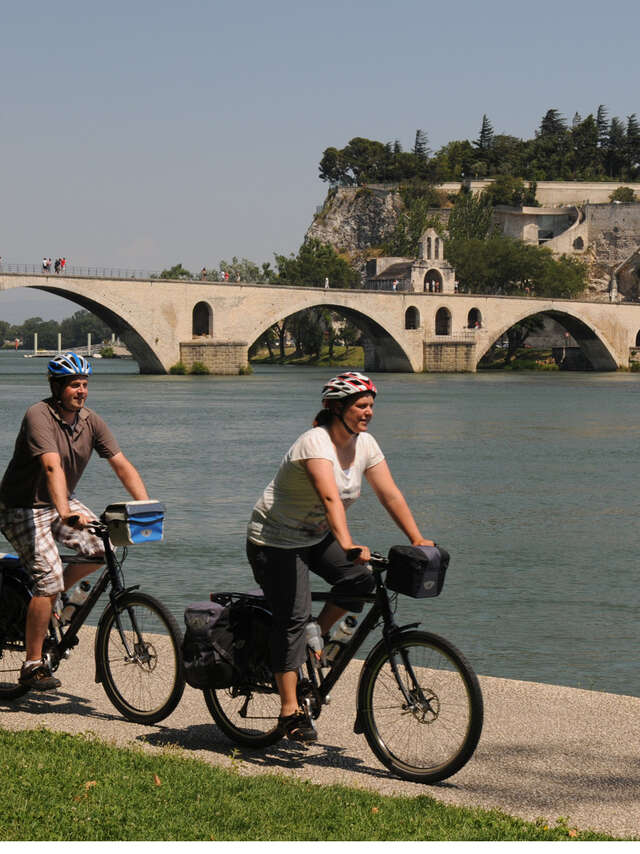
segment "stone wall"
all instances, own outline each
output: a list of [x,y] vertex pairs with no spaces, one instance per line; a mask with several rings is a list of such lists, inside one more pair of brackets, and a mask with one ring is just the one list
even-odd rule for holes
[[180,360],[188,370],[197,362],[204,364],[211,374],[226,375],[237,375],[248,367],[248,346],[246,342],[217,342],[199,339],[180,343]]
[[475,353],[476,349],[475,342],[450,340],[430,341],[424,342],[424,372],[476,372]]

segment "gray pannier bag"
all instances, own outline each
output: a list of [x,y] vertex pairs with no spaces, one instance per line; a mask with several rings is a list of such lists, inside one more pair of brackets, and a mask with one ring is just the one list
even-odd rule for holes
[[422,598],[438,596],[442,590],[449,561],[449,552],[437,546],[392,546],[388,554],[389,566],[386,578],[386,587],[391,590],[415,598]]
[[231,625],[231,608],[218,602],[204,601],[192,604],[186,608],[184,616],[186,628],[182,650],[186,681],[191,686],[198,689],[230,687],[234,682],[234,636]]

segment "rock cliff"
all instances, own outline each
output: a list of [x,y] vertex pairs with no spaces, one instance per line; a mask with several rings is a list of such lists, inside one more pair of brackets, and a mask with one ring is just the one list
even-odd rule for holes
[[[357,268],[368,258],[372,257],[392,231],[404,204],[397,189],[380,186],[365,187],[344,187],[331,189],[321,209],[316,214],[305,235],[331,245],[338,251],[348,256]],[[586,203],[583,208],[587,217],[584,246],[574,253],[586,261],[588,269],[588,293],[591,298],[608,300],[610,285],[614,274],[621,298],[640,299],[640,203],[624,204]],[[449,213],[447,209],[434,209],[433,213],[441,216],[445,224]]]
[[397,190],[363,187],[343,187],[330,190],[323,206],[316,214],[307,232],[306,236],[331,245],[338,251],[356,259],[372,247],[379,247],[394,228],[399,213],[403,208],[403,203]]

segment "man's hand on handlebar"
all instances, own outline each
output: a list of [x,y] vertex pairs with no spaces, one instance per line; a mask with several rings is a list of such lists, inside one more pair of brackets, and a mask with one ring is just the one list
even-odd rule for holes
[[63,523],[77,530],[85,529],[96,523],[91,517],[84,514],[71,514],[61,519]]

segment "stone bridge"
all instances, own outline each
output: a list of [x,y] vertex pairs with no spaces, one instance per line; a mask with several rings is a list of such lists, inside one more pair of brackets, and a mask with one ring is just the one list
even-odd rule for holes
[[[247,367],[248,349],[272,324],[303,309],[320,306],[334,310],[363,330],[366,371],[474,371],[483,355],[514,324],[538,313],[554,318],[572,335],[595,370],[613,370],[630,365],[630,350],[640,343],[640,305],[529,298],[330,289],[252,284],[233,284],[167,280],[129,280],[0,273],[0,291],[25,286],[64,297],[100,317],[127,344],[142,373],[164,373],[179,360],[188,365],[203,361],[213,373],[235,374]],[[0,294],[0,319],[2,315],[2,299]]]

